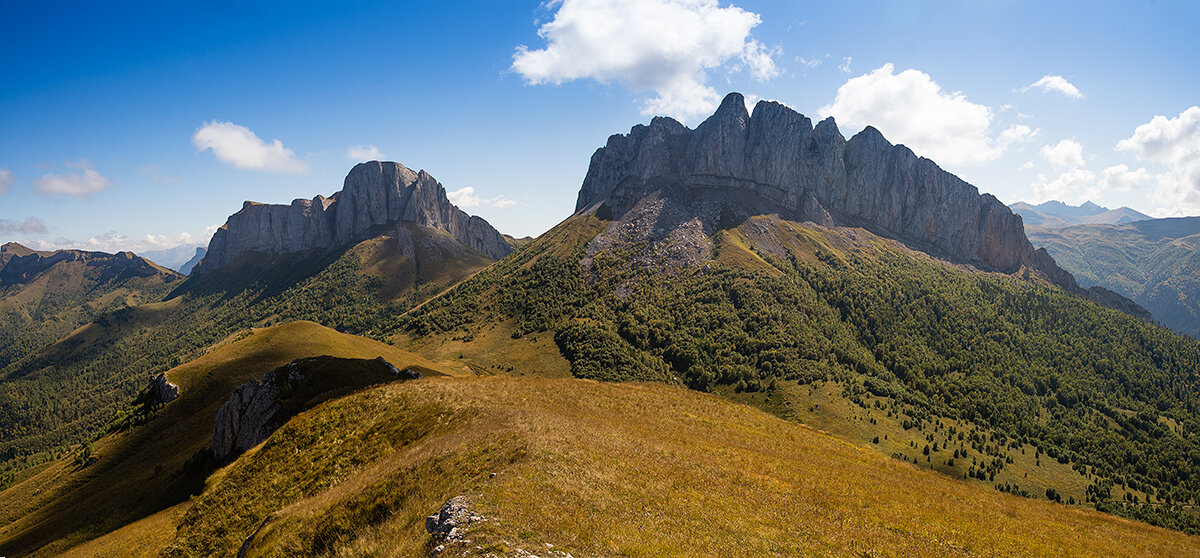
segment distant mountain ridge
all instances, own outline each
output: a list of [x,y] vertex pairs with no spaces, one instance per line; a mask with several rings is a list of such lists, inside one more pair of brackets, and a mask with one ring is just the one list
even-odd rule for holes
[[319,195],[312,199],[296,199],[289,205],[267,205],[248,201],[212,237],[205,256],[193,269],[198,273],[206,273],[224,265],[241,253],[252,252],[275,255],[348,247],[379,235],[389,226],[410,222],[444,231],[463,244],[497,260],[512,250],[503,236],[482,218],[468,215],[450,202],[442,185],[425,171],[416,172],[395,162],[372,161],[355,165],[345,178],[343,189],[329,198]]
[[[190,260],[194,259],[198,250],[204,248],[196,244],[183,244],[170,248],[164,249],[146,250],[137,254],[160,265],[187,275],[190,272],[183,270]],[[186,268],[190,271],[190,266]]]
[[1023,218],[1025,224],[1045,228],[1058,228],[1083,224],[1120,224],[1151,219],[1151,217],[1127,207],[1112,209],[1088,201],[1078,206],[1071,206],[1063,202],[1052,200],[1036,205],[1032,205],[1025,202],[1016,202],[1009,207]]
[[194,255],[177,269],[182,274],[189,275],[194,268],[203,258],[207,254],[207,249],[204,247],[195,247],[195,251]]
[[[636,222],[653,222],[662,236],[669,235],[669,215],[678,214],[681,227],[699,213],[697,224],[707,233],[751,215],[776,212],[794,220],[809,220],[822,225],[862,227],[939,256],[984,269],[1012,273],[1024,268],[1038,272],[1054,283],[1074,290],[1076,282],[1043,251],[1034,249],[1025,236],[1021,221],[1002,203],[903,146],[891,144],[872,126],[846,141],[831,117],[814,126],[809,119],[780,103],[760,101],[749,115],[742,94],[730,93],[714,114],[693,130],[670,118],[655,117],[649,126],[637,125],[627,134],[615,134],[594,155],[577,200],[576,213],[608,206],[614,219]],[[656,191],[664,192],[658,201],[644,202]],[[624,217],[631,209],[642,216]]]
[[174,275],[173,272],[133,253],[124,251],[113,254],[100,252],[77,250],[35,251],[15,243],[9,243],[0,248],[0,287],[31,281],[43,272],[62,262],[80,262],[87,266],[101,270],[102,281],[121,275],[128,276],[147,277],[159,274]]
[[1033,242],[1046,248],[1062,266],[1072,272],[1083,285],[1094,285],[1106,288],[1130,298],[1151,312],[1156,319],[1176,331],[1200,338],[1200,217],[1143,220],[1116,225],[1104,224],[1078,225],[1053,229],[1030,227],[1027,232]]
[[129,252],[114,254],[77,250],[38,251],[11,242],[0,246],[0,371],[10,364],[60,338],[104,313],[160,299],[182,276]]

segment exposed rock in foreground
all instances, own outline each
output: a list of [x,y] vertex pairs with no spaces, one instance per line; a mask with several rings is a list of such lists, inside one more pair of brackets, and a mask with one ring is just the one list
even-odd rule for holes
[[482,218],[468,215],[450,202],[442,185],[425,171],[415,172],[399,163],[372,161],[356,165],[345,178],[343,189],[329,198],[319,195],[312,199],[296,199],[289,205],[266,205],[247,201],[213,236],[204,257],[193,269],[198,273],[205,273],[221,267],[243,252],[254,252],[274,255],[344,247],[374,237],[383,226],[406,222],[412,222],[445,231],[462,243],[496,260],[512,251],[504,237]]
[[381,357],[372,360],[339,358],[327,356],[298,359],[268,372],[261,381],[252,380],[236,388],[230,398],[218,409],[211,448],[216,459],[221,460],[251,448],[265,440],[291,417],[320,400],[321,396],[334,391],[352,389],[394,379],[414,379],[422,377],[419,372],[409,369],[401,370]]
[[704,236],[738,224],[751,215],[778,213],[787,220],[812,221],[823,226],[861,227],[940,257],[992,271],[1014,273],[1025,267],[1055,283],[1076,291],[1075,278],[1061,269],[1043,249],[1035,250],[1025,236],[1021,219],[1002,203],[901,145],[893,145],[871,126],[846,141],[831,117],[814,126],[808,118],[781,104],[762,100],[749,115],[741,94],[729,93],[716,113],[693,130],[670,118],[655,117],[649,126],[637,125],[626,135],[614,135],[593,155],[575,210],[610,214],[617,221],[596,242],[615,244],[669,239],[677,260],[689,264],[708,259]]
[[447,501],[438,514],[426,516],[426,530],[438,540],[456,540],[461,538],[462,532],[470,522],[482,519],[471,511],[469,503],[465,497],[459,496]]

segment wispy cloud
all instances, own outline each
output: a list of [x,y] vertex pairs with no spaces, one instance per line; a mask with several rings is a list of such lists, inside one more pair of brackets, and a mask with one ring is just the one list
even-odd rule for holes
[[838,66],[839,70],[844,73],[850,73],[851,69],[852,57],[848,56],[843,58],[843,62]]
[[77,169],[79,171],[59,174],[55,173],[46,173],[42,177],[33,180],[33,185],[37,193],[44,195],[62,195],[80,198],[86,198],[111,186],[112,182],[94,169],[92,164],[86,158],[78,161],[64,163],[69,168]]
[[816,57],[812,58],[807,58],[798,56],[794,57],[794,61],[801,66],[806,69],[810,69],[818,67],[822,64],[822,60]]
[[448,192],[447,196],[453,204],[461,208],[466,208],[484,206],[489,206],[499,208],[511,207],[517,203],[513,200],[505,199],[502,195],[489,199],[477,195],[473,187],[465,187],[456,191]]
[[384,159],[384,155],[373,145],[367,144],[347,147],[346,158],[356,161],[367,161],[380,160]]
[[202,151],[211,150],[218,159],[242,169],[295,174],[303,174],[309,172],[309,165],[297,158],[292,150],[283,146],[281,140],[275,139],[268,143],[259,138],[255,133],[246,127],[229,122],[212,121],[206,123],[192,135],[193,144]]
[[11,186],[15,181],[15,178],[11,170],[4,168],[0,168],[0,195],[6,194],[10,190]]
[[139,174],[149,176],[155,183],[168,183],[177,182],[180,178],[160,172],[160,165],[148,164],[146,165],[142,165],[139,169]]
[[1056,92],[1073,99],[1080,99],[1084,97],[1083,93],[1074,85],[1060,75],[1046,75],[1035,82],[1023,88],[1021,92],[1027,92],[1032,89],[1040,89],[1046,92]]
[[175,234],[149,234],[133,237],[112,230],[90,236],[82,240],[61,237],[52,240],[38,239],[28,241],[28,247],[39,250],[74,249],[114,253],[122,251],[141,253],[149,250],[168,249],[184,245],[205,246],[219,225],[214,224],[207,227],[200,233],[186,232]]
[[782,52],[751,38],[751,30],[762,22],[759,15],[736,6],[721,7],[717,0],[559,0],[546,4],[557,8],[552,20],[538,27],[538,35],[548,43],[542,49],[532,49],[524,45],[517,46],[511,68],[532,85],[560,83],[588,78],[602,83],[616,82],[635,92],[652,91],[655,96],[644,103],[643,114],[664,114],[684,119],[707,114],[716,108],[720,98],[716,90],[708,85],[708,71],[725,65],[732,70],[746,69],[759,80],[774,78],[779,72],[774,59]]
[[32,234],[39,235],[46,234],[48,230],[44,222],[39,219],[33,217],[29,217],[22,221],[0,220],[0,233],[5,234]]

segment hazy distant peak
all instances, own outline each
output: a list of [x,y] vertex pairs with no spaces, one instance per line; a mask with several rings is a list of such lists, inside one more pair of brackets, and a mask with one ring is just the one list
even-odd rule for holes
[[1045,228],[1057,228],[1085,224],[1120,224],[1151,219],[1151,217],[1128,207],[1112,209],[1088,201],[1078,206],[1073,206],[1057,200],[1052,200],[1035,205],[1024,202],[1013,203],[1011,209],[1024,219],[1025,224]]

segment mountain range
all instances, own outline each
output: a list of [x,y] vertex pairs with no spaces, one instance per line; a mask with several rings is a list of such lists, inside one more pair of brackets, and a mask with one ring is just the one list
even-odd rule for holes
[[184,275],[188,275],[192,269],[206,251],[206,247],[185,244],[171,248],[142,251],[138,255],[166,268],[174,270]]
[[[1028,223],[994,198],[868,127],[846,140],[831,117],[817,124],[784,105],[763,101],[748,112],[742,95],[731,94],[694,130],[665,116],[613,136],[593,154],[572,215],[538,238],[517,241],[454,206],[431,174],[376,160],[352,167],[339,192],[276,206],[247,202],[215,233],[198,265],[186,277],[129,254],[39,253],[11,243],[0,250],[2,324],[14,339],[32,324],[60,323],[22,344],[0,371],[0,555],[322,555],[897,555],[1198,555],[1200,492],[1200,343],[1155,324],[1138,304],[1058,264],[1055,244],[1027,237]],[[1145,221],[1121,225],[1168,244],[1185,239]],[[60,292],[86,293],[49,305]]]
[[1151,217],[1127,207],[1112,209],[1101,206],[1089,201],[1079,206],[1071,206],[1060,201],[1050,200],[1034,206],[1024,202],[1018,202],[1012,205],[1011,209],[1023,218],[1025,225],[1049,229],[1088,224],[1102,224],[1115,225],[1151,219]]

